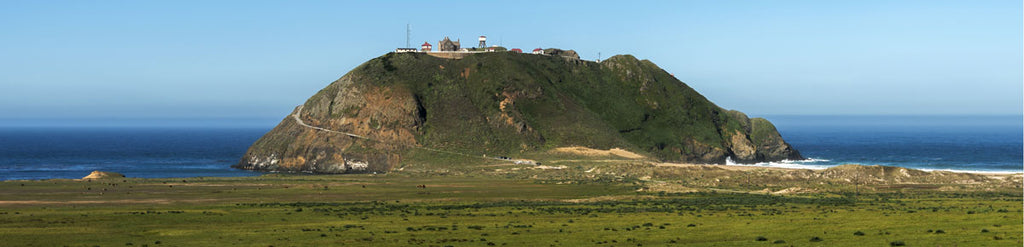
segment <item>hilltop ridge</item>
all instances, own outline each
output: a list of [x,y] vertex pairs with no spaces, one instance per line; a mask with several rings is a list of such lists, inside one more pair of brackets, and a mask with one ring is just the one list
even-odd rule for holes
[[600,62],[580,60],[572,50],[553,56],[503,52],[475,53],[456,60],[440,58],[420,53],[389,53],[365,62],[315,94],[276,127],[254,143],[235,167],[255,170],[324,173],[387,172],[417,150],[427,150],[438,154],[486,157],[514,157],[563,147],[578,146],[602,149],[621,148],[661,161],[722,164],[729,158],[740,163],[749,163],[802,158],[797,150],[785,142],[770,122],[761,118],[749,118],[743,113],[718,107],[691,88],[648,60],[640,60],[630,55],[617,55]]

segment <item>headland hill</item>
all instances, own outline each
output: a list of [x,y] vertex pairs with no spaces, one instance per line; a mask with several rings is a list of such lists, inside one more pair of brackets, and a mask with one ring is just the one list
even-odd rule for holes
[[745,164],[803,158],[767,120],[719,107],[650,61],[620,54],[600,61],[581,60],[575,51],[550,48],[528,52],[484,45],[483,39],[477,48],[465,48],[445,37],[435,47],[426,42],[420,49],[402,48],[365,62],[310,97],[249,148],[235,168],[272,172],[259,177],[132,178],[130,174],[96,172],[82,179],[16,180],[0,182],[0,231],[9,245],[160,246],[269,246],[344,245],[373,246],[664,246],[862,246],[975,245],[1020,246],[1024,240],[1022,174],[987,174],[926,171],[888,166],[843,165],[821,170],[721,165],[730,161]]
[[423,151],[446,155],[454,154],[485,159],[506,159],[514,162],[537,165],[544,153],[560,148],[582,147],[600,149],[620,148],[660,161],[708,164],[723,164],[729,159],[741,163],[750,163],[804,159],[797,150],[785,142],[770,122],[762,118],[749,118],[742,112],[720,108],[653,62],[626,55],[613,56],[603,61],[582,61],[574,50],[536,48],[528,55],[515,48],[485,47],[485,37],[481,35],[479,48],[467,49],[446,37],[437,43],[441,51],[432,51],[432,45],[425,42],[420,50],[398,48],[395,52],[365,62],[315,94],[251,147],[236,167],[251,170],[320,173],[388,172],[402,165],[412,152]]

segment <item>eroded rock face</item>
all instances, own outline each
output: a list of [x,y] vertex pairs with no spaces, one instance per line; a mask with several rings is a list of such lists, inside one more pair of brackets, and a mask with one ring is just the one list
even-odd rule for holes
[[280,124],[253,144],[235,167],[254,170],[321,173],[385,172],[398,164],[412,151],[434,152],[438,150],[465,154],[514,157],[519,154],[551,148],[550,142],[563,146],[580,146],[602,149],[623,148],[665,161],[721,164],[730,158],[739,163],[748,163],[801,158],[798,152],[785,142],[770,122],[718,107],[691,88],[649,61],[626,55],[614,56],[600,63],[579,60],[575,52],[549,48],[548,56],[499,52],[472,54],[458,60],[439,58],[417,53],[388,54],[366,62],[318,92],[282,120]]
[[756,152],[757,152],[756,148],[751,142],[746,135],[742,133],[738,130],[737,130],[730,134],[729,144],[729,148],[732,153],[733,160],[739,162],[749,162],[757,160]]
[[324,173],[344,173],[385,172],[399,161],[401,152],[409,147],[416,146],[415,133],[422,124],[422,110],[411,93],[399,87],[384,87],[368,84],[354,84],[352,80],[361,80],[355,75],[349,73],[312,97],[303,105],[298,107],[276,127],[251,146],[241,162],[234,167],[254,170]]

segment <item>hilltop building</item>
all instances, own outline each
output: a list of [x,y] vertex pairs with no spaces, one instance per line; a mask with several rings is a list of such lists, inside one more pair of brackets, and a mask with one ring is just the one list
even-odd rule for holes
[[[431,56],[452,59],[460,59],[473,53],[492,52],[500,52],[525,53],[522,49],[516,48],[508,49],[494,45],[488,47],[486,41],[487,37],[482,35],[477,37],[479,42],[478,47],[473,47],[463,48],[459,39],[453,40],[447,36],[435,44],[428,42],[423,42],[419,49],[415,48],[396,48],[394,52],[399,53],[424,53]],[[578,55],[572,50],[564,51],[557,49],[549,49],[537,48],[531,50],[530,54],[554,56],[560,56],[579,59]],[[435,45],[437,48],[435,51]]]
[[452,41],[448,38],[450,37],[445,37],[444,39],[438,42],[439,50],[440,51],[459,51],[460,49],[460,40]]

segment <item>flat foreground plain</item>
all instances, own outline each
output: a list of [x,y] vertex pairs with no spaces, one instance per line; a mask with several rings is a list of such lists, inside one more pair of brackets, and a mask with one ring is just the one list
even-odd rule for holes
[[1022,242],[1022,199],[1018,174],[983,182],[915,182],[879,180],[860,182],[848,179],[786,179],[786,174],[811,172],[798,170],[724,169],[713,166],[664,167],[633,161],[549,162],[542,168],[491,162],[457,169],[410,165],[388,174],[319,175],[267,175],[259,177],[221,178],[58,180],[0,182],[0,233],[6,246],[295,246],[328,245],[389,246],[823,246],[1020,246]]

